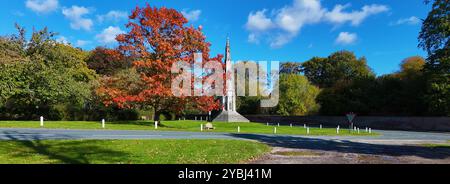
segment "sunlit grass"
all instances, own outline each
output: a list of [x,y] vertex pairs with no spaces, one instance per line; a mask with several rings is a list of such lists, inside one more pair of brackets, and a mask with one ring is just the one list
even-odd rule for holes
[[[240,133],[274,134],[276,128],[276,134],[299,135],[322,136],[372,136],[379,135],[375,132],[369,133],[364,130],[360,130],[360,133],[346,129],[341,129],[337,135],[336,128],[328,128],[310,127],[310,131],[309,134],[303,126],[292,126],[294,127],[286,126],[268,125],[261,123],[237,123],[213,122],[214,130],[204,130],[204,132],[215,132],[238,133],[238,127],[240,127]],[[201,131],[201,125],[204,125],[208,122],[200,121],[193,121],[188,120],[184,121],[163,121],[158,127],[157,131],[182,131],[197,132]],[[101,122],[83,121],[45,121],[44,128],[53,129],[102,129]],[[153,122],[145,121],[124,121],[120,122],[106,122],[106,130],[151,130],[155,131],[154,124]],[[0,127],[5,128],[41,128],[39,121],[0,121]]]

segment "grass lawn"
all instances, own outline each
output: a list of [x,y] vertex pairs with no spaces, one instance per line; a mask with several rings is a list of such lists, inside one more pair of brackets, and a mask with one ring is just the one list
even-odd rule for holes
[[[238,125],[240,128],[240,133],[274,134],[274,127],[277,127],[277,134],[300,135],[307,135],[307,130],[303,126],[299,127],[281,126],[279,127],[273,126],[267,126],[266,124],[258,123],[236,123],[214,122],[215,130],[208,130],[208,132],[220,132],[237,133]],[[45,121],[45,128],[66,129],[101,129],[101,122],[73,121]],[[157,131],[192,131],[199,132],[201,124],[205,124],[206,122],[185,120],[187,121],[166,121],[162,122]],[[137,121],[127,121],[125,122],[106,122],[106,130],[155,130],[153,122]],[[321,135],[332,136],[374,136],[379,134],[372,132],[372,134],[367,133],[363,130],[361,130],[359,135],[357,132],[351,132],[347,129],[341,129],[338,135],[335,128],[325,128],[321,129],[317,127],[310,127],[310,135],[317,136]],[[40,125],[38,121],[0,121],[0,128],[40,128]]]
[[[422,146],[432,148],[437,148],[450,149],[450,144],[423,144]],[[449,143],[450,143],[450,141],[448,141]]]
[[60,140],[56,141],[0,141],[0,164],[60,164],[64,163],[73,164],[217,164],[244,163],[259,156],[271,150],[268,145],[250,141],[230,140],[85,140],[63,141]]

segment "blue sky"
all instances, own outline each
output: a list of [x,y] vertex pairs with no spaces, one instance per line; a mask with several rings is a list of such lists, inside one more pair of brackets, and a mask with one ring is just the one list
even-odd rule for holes
[[426,57],[426,53],[417,48],[417,38],[421,25],[421,19],[425,18],[430,8],[420,0],[278,0],[183,0],[166,1],[160,0],[94,0],[14,0],[12,1],[0,1],[0,35],[8,35],[14,33],[14,23],[17,22],[30,30],[34,28],[39,29],[46,26],[52,31],[59,33],[57,37],[61,42],[67,42],[85,49],[91,49],[98,45],[114,47],[114,35],[125,31],[126,15],[137,6],[142,6],[148,3],[153,6],[164,6],[176,9],[183,12],[194,26],[202,26],[208,41],[212,44],[211,55],[223,54],[227,34],[231,38],[232,54],[233,60],[265,60],[290,61],[303,62],[314,56],[324,57],[335,51],[344,50],[353,51],[358,57],[365,56],[370,67],[379,75],[398,71],[400,61],[406,57],[418,55]]

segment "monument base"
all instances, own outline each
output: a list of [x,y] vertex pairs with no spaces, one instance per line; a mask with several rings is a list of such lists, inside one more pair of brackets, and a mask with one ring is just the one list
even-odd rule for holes
[[249,120],[237,112],[235,111],[223,111],[212,121],[215,122],[250,122]]

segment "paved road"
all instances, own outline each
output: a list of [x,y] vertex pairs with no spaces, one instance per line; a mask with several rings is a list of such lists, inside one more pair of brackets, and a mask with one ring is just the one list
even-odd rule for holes
[[298,138],[320,140],[341,141],[364,142],[391,144],[399,144],[423,142],[428,142],[432,143],[445,142],[450,140],[450,133],[429,133],[415,132],[393,131],[376,131],[382,135],[380,136],[313,136],[303,136],[281,135],[269,135],[265,134],[257,135],[243,134],[221,133],[184,132],[160,131],[136,131],[114,130],[74,130],[52,129],[34,129],[0,128],[0,140],[56,140],[79,139],[255,139],[262,138],[275,139]]

